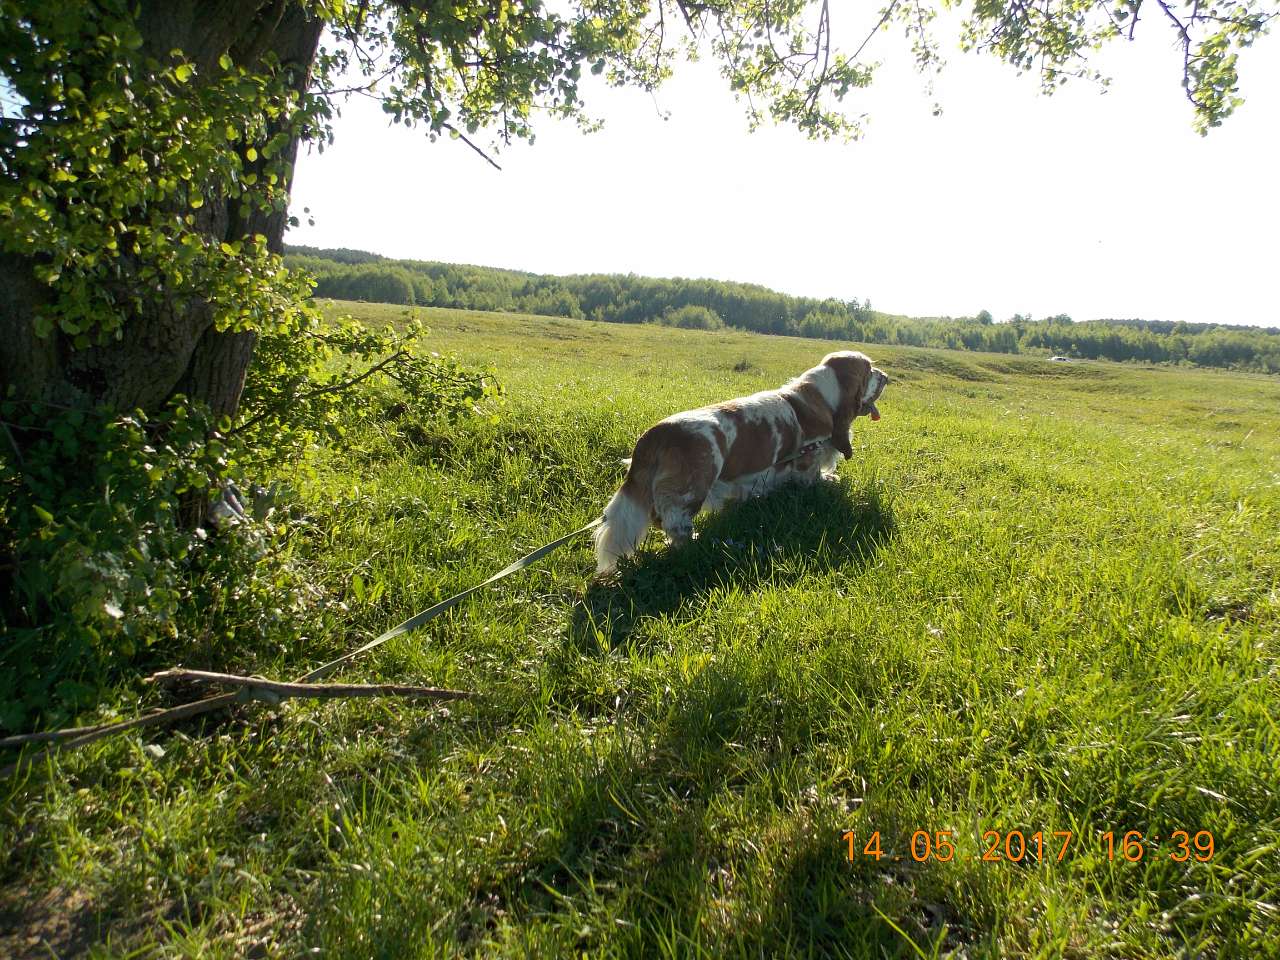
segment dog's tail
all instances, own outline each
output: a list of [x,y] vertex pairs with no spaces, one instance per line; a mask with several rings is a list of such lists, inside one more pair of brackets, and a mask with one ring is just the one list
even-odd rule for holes
[[604,511],[604,523],[596,529],[594,537],[598,574],[611,572],[616,566],[619,559],[634,552],[646,535],[653,509],[652,497],[650,472],[632,464],[623,485],[609,502]]

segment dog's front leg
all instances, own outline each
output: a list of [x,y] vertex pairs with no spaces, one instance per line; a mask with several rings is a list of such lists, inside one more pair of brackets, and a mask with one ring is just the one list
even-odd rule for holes
[[816,470],[820,473],[822,479],[828,481],[838,481],[838,465],[844,457],[833,445],[826,445],[821,450],[817,458]]

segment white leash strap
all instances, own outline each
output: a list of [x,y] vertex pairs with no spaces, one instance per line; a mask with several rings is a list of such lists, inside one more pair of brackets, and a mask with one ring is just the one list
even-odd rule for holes
[[570,533],[533,551],[504,568],[486,580],[435,604],[385,632],[365,645],[317,668],[295,681],[299,683],[309,683],[327,676],[340,666],[360,655],[394,638],[410,632],[447,611],[469,595],[530,565],[575,537],[598,526],[603,522],[603,518],[599,518]]
[[[471,594],[525,568],[577,536],[602,524],[604,518],[599,518],[570,533],[533,551],[504,568],[489,578],[424,610],[387,631],[363,646],[316,668],[294,682],[301,683],[313,682],[327,676],[340,666],[390,640],[414,630],[447,611]],[[780,466],[795,460],[817,449],[830,440],[828,436],[810,441],[790,456],[777,460],[773,466]]]

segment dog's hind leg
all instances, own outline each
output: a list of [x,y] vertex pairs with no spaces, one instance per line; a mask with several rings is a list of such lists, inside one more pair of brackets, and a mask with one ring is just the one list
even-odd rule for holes
[[651,512],[643,502],[643,491],[635,489],[640,485],[624,484],[606,506],[603,514],[604,522],[596,531],[594,536],[597,560],[597,573],[608,573],[615,568],[619,559],[633,553],[647,534]]
[[714,465],[710,462],[704,463],[673,457],[662,465],[655,476],[653,488],[654,512],[663,531],[673,545],[679,545],[691,539],[693,519],[702,508],[714,480]]
[[693,519],[702,508],[702,499],[688,494],[674,494],[670,496],[655,496],[655,506],[661,527],[671,544],[677,546],[691,539]]

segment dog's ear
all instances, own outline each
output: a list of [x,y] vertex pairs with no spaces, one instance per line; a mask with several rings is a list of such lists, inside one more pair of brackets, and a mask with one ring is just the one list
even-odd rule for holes
[[852,459],[852,450],[850,436],[850,432],[852,424],[852,414],[845,416],[837,416],[833,418],[831,441],[833,447],[837,450],[847,459]]
[[860,410],[862,397],[865,392],[872,368],[870,360],[860,353],[849,351],[830,353],[823,359],[823,364],[831,368],[835,374],[839,385],[839,401],[836,409],[832,411],[833,428],[831,441],[834,447],[848,459],[852,459],[852,449],[849,435],[853,420]]

